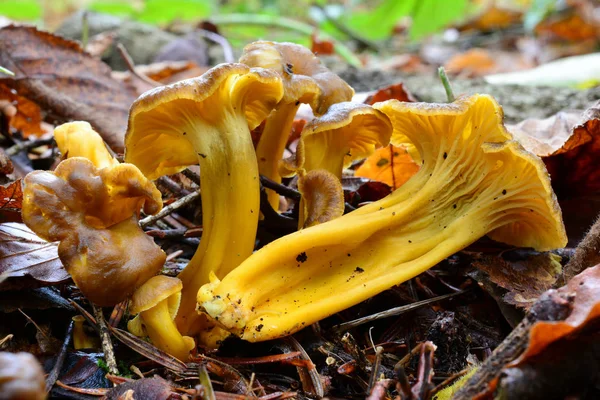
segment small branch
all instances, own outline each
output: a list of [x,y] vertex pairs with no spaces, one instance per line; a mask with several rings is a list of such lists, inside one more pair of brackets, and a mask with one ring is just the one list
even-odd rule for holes
[[66,333],[65,339],[57,356],[56,361],[51,371],[46,379],[46,391],[48,394],[56,382],[63,366],[69,344],[71,340],[73,327],[74,323],[70,320]]
[[136,77],[151,86],[154,87],[162,86],[162,84],[153,80],[146,76],[136,71],[134,62],[131,57],[122,43],[118,43],[116,47],[120,54],[122,58],[125,62],[129,71]]
[[200,186],[200,175],[199,175],[188,168],[187,168],[180,172],[184,175],[184,176],[191,180],[191,181],[199,186]]
[[119,373],[114,353],[114,351],[110,335],[101,307],[97,307],[92,303],[91,305],[93,310],[97,325],[100,331],[101,342],[106,362],[109,372],[114,375],[118,375]]
[[54,138],[50,138],[46,139],[42,139],[30,141],[23,141],[16,144],[5,150],[5,154],[10,157],[14,156],[22,151],[29,150],[38,147],[54,143]]
[[451,103],[455,101],[455,97],[451,86],[448,78],[445,71],[444,67],[439,67],[438,70],[438,74],[446,92],[448,102]]
[[284,185],[276,182],[260,174],[260,181],[263,186],[274,191],[280,195],[296,200],[300,200],[301,196],[300,192]]
[[[224,14],[210,17],[211,22],[217,25],[252,25],[271,26],[279,28],[291,30],[310,36],[318,29],[313,26],[293,19],[277,16],[269,15],[247,14]],[[320,36],[325,40],[331,41],[334,45],[335,52],[351,65],[358,69],[362,68],[362,64],[359,58],[354,54],[352,50],[330,35],[320,31]]]
[[332,332],[340,333],[360,325],[380,319],[398,315],[413,310],[435,302],[447,299],[466,292],[468,290],[462,290],[462,291],[444,295],[398,307],[393,308],[382,312],[377,313],[340,324],[333,327]]
[[563,270],[563,285],[573,277],[589,267],[600,264],[600,216],[592,226],[586,235],[578,245],[574,254]]
[[155,215],[152,215],[142,219],[139,224],[143,228],[161,219],[170,214],[176,210],[185,206],[193,202],[200,197],[200,191],[195,191],[183,197],[163,208],[160,212]]
[[236,62],[231,45],[226,38],[216,33],[206,30],[197,28],[196,32],[205,38],[221,46],[223,50],[224,61],[227,63],[232,63]]

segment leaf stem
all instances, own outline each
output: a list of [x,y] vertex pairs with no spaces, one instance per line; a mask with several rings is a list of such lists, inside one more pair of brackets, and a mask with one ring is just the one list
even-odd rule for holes
[[446,92],[447,98],[449,103],[451,103],[455,101],[455,97],[451,86],[448,78],[445,71],[444,67],[440,66],[438,69],[438,74]]

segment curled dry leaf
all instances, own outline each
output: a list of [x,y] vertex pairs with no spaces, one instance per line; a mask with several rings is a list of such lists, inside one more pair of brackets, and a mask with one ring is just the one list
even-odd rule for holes
[[561,272],[560,256],[547,252],[539,253],[521,249],[505,252],[498,256],[484,255],[475,260],[473,265],[488,274],[491,281],[509,291],[503,297],[504,302],[528,309],[541,294],[552,287]]
[[42,118],[41,111],[38,105],[25,97],[19,95],[13,90],[4,84],[0,84],[0,100],[8,100],[16,108],[17,112],[10,120],[10,124],[13,128],[22,132],[24,137],[27,137],[31,135],[37,136],[43,133],[43,130],[41,126]]
[[[23,195],[21,181],[20,179],[5,186],[0,186],[0,222],[20,220],[20,212],[22,205]],[[18,214],[16,216],[12,214]]]
[[574,197],[578,195],[596,194],[600,192],[600,170],[597,165],[600,157],[600,100],[596,104],[579,116],[574,112],[563,112],[544,120],[530,119],[508,128],[526,149],[542,157],[552,178],[552,186],[559,197]]
[[408,102],[413,102],[417,101],[413,94],[405,87],[403,83],[398,83],[380,89],[371,95],[368,96],[364,101],[364,103],[372,105],[378,102],[395,99],[396,100]]
[[[530,399],[567,398],[588,391],[598,394],[592,389],[596,385],[598,365],[598,323],[600,316],[600,264],[586,270],[572,279],[568,284],[553,292],[548,292],[547,305],[546,309],[566,309],[567,317],[561,317],[554,321],[538,321],[530,329],[527,347],[519,357],[504,368],[499,379],[492,382],[489,389],[495,389],[500,398],[526,398]],[[597,397],[592,394],[589,398]]]
[[14,280],[28,276],[34,279],[38,286],[56,284],[68,280],[69,276],[58,257],[57,243],[52,243],[42,240],[23,224],[17,223],[0,224],[0,276],[5,279],[0,285],[3,290],[19,287]]
[[395,190],[401,186],[419,171],[419,165],[415,163],[408,151],[404,146],[398,146],[388,145],[387,147],[381,148],[369,157],[366,160],[355,172],[356,176],[368,178],[377,181],[382,182],[390,186]]
[[111,69],[101,61],[85,52],[77,43],[46,32],[40,31],[33,27],[12,25],[0,29],[0,64],[14,72],[17,76],[10,78],[3,78],[2,83],[18,91],[19,95],[26,97],[48,111],[59,122],[65,122],[69,120],[88,120],[111,147],[118,152],[123,151],[123,140],[129,107],[137,95],[132,89],[111,77]]

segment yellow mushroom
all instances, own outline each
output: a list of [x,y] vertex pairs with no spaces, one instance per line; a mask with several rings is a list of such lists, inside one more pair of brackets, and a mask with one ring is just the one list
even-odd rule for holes
[[[249,66],[267,68],[277,72],[283,81],[284,94],[274,111],[267,117],[256,151],[260,174],[265,176],[276,182],[281,182],[281,177],[278,171],[278,164],[282,157],[295,115],[301,103],[308,103],[316,115],[323,115],[332,104],[351,100],[353,95],[354,91],[348,84],[322,64],[320,60],[308,49],[300,45],[292,43],[280,43],[265,41],[257,41],[246,46],[239,62]],[[279,204],[279,196],[274,191],[268,190],[269,203],[277,211]]]
[[195,299],[199,287],[206,282],[211,271],[221,278],[249,256],[253,251],[259,215],[260,184],[256,157],[249,130],[259,125],[283,96],[281,80],[275,72],[258,68],[253,69],[241,64],[222,64],[211,69],[200,77],[157,88],[143,94],[131,107],[125,143],[125,160],[134,164],[150,179],[177,172],[190,165],[200,164],[201,176],[203,227],[202,240],[193,258],[179,276],[183,284],[181,310],[177,318],[178,327],[183,334],[197,333],[200,328]]
[[567,241],[559,207],[551,187],[549,177],[542,161],[513,140],[502,124],[503,112],[494,99],[486,95],[474,95],[449,104],[403,103],[392,100],[375,106],[389,116],[397,132],[404,135],[417,147],[423,167],[408,182],[386,197],[334,220],[287,235],[263,247],[220,281],[215,278],[198,292],[199,307],[226,329],[248,341],[261,341],[291,334],[308,325],[369,298],[424,271],[485,235],[512,245],[530,247],[541,251],[563,247]]
[[177,314],[181,298],[182,283],[179,279],[162,275],[158,275],[151,278],[134,293],[131,299],[130,313],[139,315],[128,322],[128,330],[135,335],[141,337],[148,336],[153,344],[161,350],[183,361],[187,361],[190,352],[195,346],[194,340],[190,337],[181,335],[177,329],[174,319]]

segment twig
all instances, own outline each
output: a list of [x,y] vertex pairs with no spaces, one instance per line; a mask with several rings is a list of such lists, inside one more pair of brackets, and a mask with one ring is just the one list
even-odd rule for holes
[[333,327],[331,331],[338,333],[351,329],[362,324],[404,313],[438,301],[444,300],[466,292],[468,290],[462,290],[462,291],[439,296],[429,299],[420,301],[403,306],[397,307],[381,312],[377,313],[340,324]]
[[101,342],[106,362],[108,369],[111,374],[118,375],[119,373],[114,353],[114,351],[109,331],[107,327],[101,307],[98,307],[91,303],[96,322],[100,332]]
[[119,53],[126,64],[128,69],[131,73],[133,75],[144,82],[154,87],[162,86],[162,84],[158,82],[153,80],[146,76],[140,73],[135,69],[135,65],[131,57],[122,43],[118,43],[116,47]]
[[600,216],[592,226],[584,238],[578,245],[574,254],[563,270],[563,285],[573,277],[587,268],[600,263]]
[[222,47],[223,51],[224,61],[227,63],[232,63],[236,62],[233,52],[232,48],[228,40],[224,37],[216,33],[206,30],[199,28],[195,31],[205,38],[216,43]]
[[375,357],[375,361],[373,365],[368,385],[367,393],[371,393],[375,387],[378,380],[379,371],[380,371],[382,355],[383,351],[383,347],[377,345]]
[[163,218],[176,210],[189,204],[196,200],[200,195],[200,191],[195,191],[179,199],[165,207],[161,211],[155,215],[149,216],[140,220],[140,226],[143,228]]
[[[313,390],[307,391],[308,393],[317,397],[318,398],[322,398],[325,394],[320,375],[316,369],[313,362],[308,354],[302,346],[293,336],[287,337],[287,341],[294,350],[300,352],[302,359],[307,361],[309,366],[306,368],[312,384],[310,385]],[[302,381],[302,372],[304,371],[304,367],[298,367],[298,371]],[[304,387],[305,382],[303,382]]]
[[[252,14],[224,14],[210,17],[211,22],[217,25],[254,25],[269,26],[296,31],[309,36],[313,34],[316,29],[314,26],[292,19],[279,16]],[[320,31],[320,36],[324,39],[332,42],[336,53],[342,57],[347,63],[357,68],[362,68],[362,64],[359,58],[345,45],[330,35]]]
[[369,49],[377,52],[381,51],[380,47],[376,44],[367,39],[363,38],[356,32],[350,29],[342,23],[337,19],[331,16],[323,6],[319,4],[313,3],[313,6],[319,9],[325,18],[338,30],[359,44],[362,48]]
[[196,173],[192,171],[188,168],[185,168],[181,173],[186,177],[199,186],[200,186],[200,176]]
[[50,138],[44,139],[26,141],[22,141],[16,144],[5,150],[5,154],[10,157],[14,156],[22,151],[28,150],[34,148],[46,145],[50,145],[54,142],[54,138]]
[[167,176],[162,176],[157,179],[157,184],[162,186],[169,191],[174,194],[180,195],[181,194],[186,195],[190,193],[190,192],[184,189],[176,182],[172,179]]
[[280,195],[296,200],[300,200],[301,196],[300,192],[282,184],[276,182],[260,174],[260,181],[263,186],[274,191]]
[[57,380],[63,365],[66,355],[68,346],[71,340],[73,327],[74,325],[73,321],[70,321],[66,332],[66,336],[56,359],[56,361],[51,371],[46,379],[46,392],[49,393],[52,388]]
[[451,103],[455,101],[455,97],[451,86],[448,78],[445,71],[444,67],[440,66],[438,69],[438,74],[441,81],[444,87],[447,97],[448,102]]

